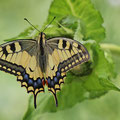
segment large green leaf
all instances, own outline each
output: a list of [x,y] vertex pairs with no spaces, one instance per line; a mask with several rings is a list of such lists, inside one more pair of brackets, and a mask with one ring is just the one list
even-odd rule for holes
[[[90,0],[61,0],[57,1],[59,0],[54,0],[52,4],[51,5],[49,12],[48,21],[52,20],[54,16],[56,16],[56,20],[60,22],[62,20],[60,19],[65,19],[64,23],[70,24],[70,26],[74,25],[74,21],[75,23],[76,19],[79,19],[81,21],[82,29],[82,33],[84,37],[84,40],[91,39],[93,39],[97,41],[98,42],[104,39],[105,35],[104,28],[102,26],[103,20],[99,12],[94,8],[92,2],[91,4]],[[64,18],[71,16],[72,16],[72,20],[68,18],[66,19]]]

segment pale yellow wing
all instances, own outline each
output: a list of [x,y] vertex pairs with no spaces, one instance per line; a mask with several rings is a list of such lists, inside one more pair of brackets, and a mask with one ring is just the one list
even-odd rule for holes
[[43,92],[44,91],[44,87],[43,83],[44,79],[43,74],[40,68],[37,59],[36,42],[37,41],[29,39],[31,40],[18,40],[6,43],[1,45],[0,48],[0,70],[1,70],[14,75],[17,76],[17,80],[21,82],[21,86],[23,87],[23,86],[27,88],[27,91],[28,93],[31,92],[34,94],[34,104],[36,108],[36,97],[39,92]]
[[57,103],[56,91],[61,89],[60,88],[61,83],[64,83],[64,79],[66,75],[67,70],[68,71],[75,66],[79,64],[81,64],[88,61],[90,57],[89,58],[89,54],[86,48],[80,43],[74,40],[73,40],[66,38],[52,38],[47,41],[47,46],[48,50],[46,51],[49,51],[48,56],[48,60],[46,73],[46,77],[48,84],[48,90],[52,92],[54,94],[56,102],[56,106],[57,104]]

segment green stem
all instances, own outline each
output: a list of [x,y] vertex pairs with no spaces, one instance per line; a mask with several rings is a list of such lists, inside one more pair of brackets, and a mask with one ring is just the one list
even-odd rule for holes
[[109,51],[114,52],[120,54],[120,46],[114,44],[102,43],[100,45],[102,49],[111,50]]

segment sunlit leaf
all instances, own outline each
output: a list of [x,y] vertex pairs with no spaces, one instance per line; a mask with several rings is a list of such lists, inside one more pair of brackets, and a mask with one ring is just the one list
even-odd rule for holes
[[93,39],[97,41],[98,42],[104,39],[105,35],[105,32],[103,26],[102,28],[103,20],[99,12],[95,9],[93,5],[90,1],[91,0],[63,0],[57,1],[59,0],[54,0],[52,4],[51,5],[49,12],[48,20],[46,21],[51,21],[55,15],[58,22],[62,22],[60,21],[63,20],[63,25],[66,25],[64,26],[69,27],[69,24],[71,27],[76,25],[74,24],[78,18],[80,20],[82,28],[82,30],[81,30],[84,37],[84,40],[91,39]]

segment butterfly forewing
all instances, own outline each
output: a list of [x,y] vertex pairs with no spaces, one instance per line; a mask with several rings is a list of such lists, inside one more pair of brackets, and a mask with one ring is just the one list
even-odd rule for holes
[[72,68],[77,65],[85,62],[89,60],[90,56],[89,58],[89,54],[87,50],[83,45],[78,42],[77,41],[66,38],[52,38],[54,39],[49,39],[47,42],[48,47],[49,51],[48,49],[49,52],[55,60],[54,61],[55,64],[58,64],[61,70],[61,71],[66,72]]
[[[48,82],[48,90],[52,92],[55,96],[56,98],[56,90],[60,90],[60,84],[64,82],[63,78],[64,79],[66,75],[67,70],[68,71],[75,66],[79,64],[81,64],[88,61],[89,59],[89,54],[85,47],[77,41],[66,38],[54,38],[47,40],[48,62],[46,74],[46,78]],[[57,100],[56,101],[57,103]]]

